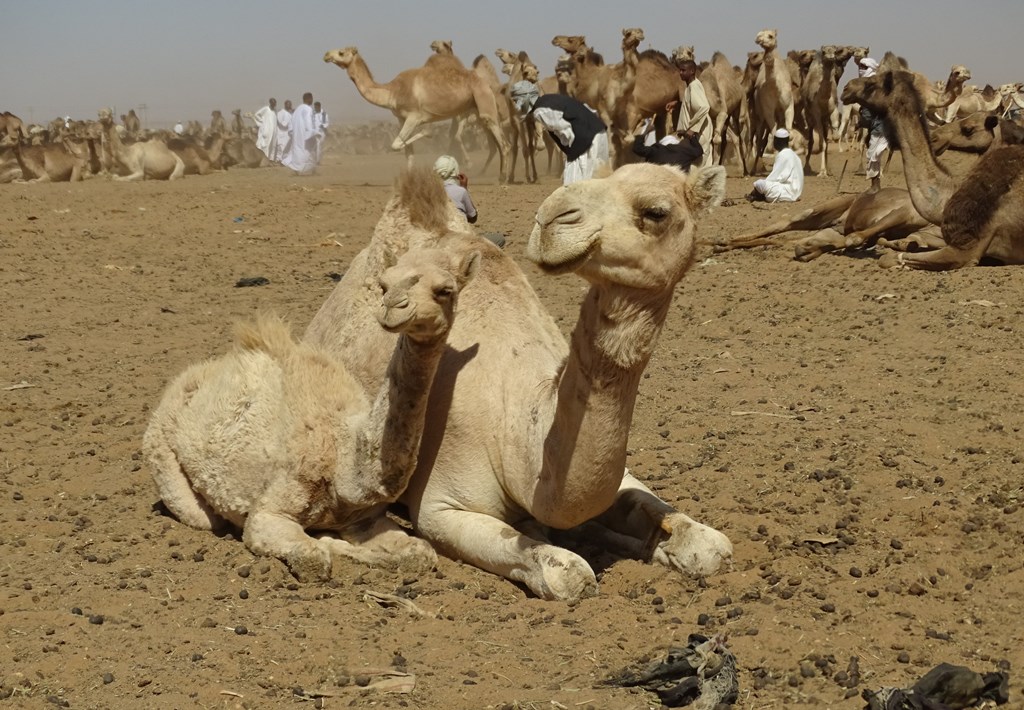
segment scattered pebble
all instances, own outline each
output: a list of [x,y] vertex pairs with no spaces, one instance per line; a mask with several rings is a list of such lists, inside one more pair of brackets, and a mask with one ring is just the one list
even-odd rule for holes
[[96,625],[102,625],[105,620],[103,615],[97,614],[93,614],[88,617],[88,623]]
[[234,633],[237,635],[244,635],[248,634],[248,629],[243,625],[239,625],[234,628]]
[[102,675],[102,682],[106,685],[111,683],[114,681],[114,677],[112,673],[107,672]]

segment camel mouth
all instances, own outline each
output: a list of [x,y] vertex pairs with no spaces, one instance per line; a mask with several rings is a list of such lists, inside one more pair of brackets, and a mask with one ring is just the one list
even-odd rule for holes
[[386,331],[390,333],[396,333],[401,331],[416,315],[415,308],[406,307],[396,308],[381,307],[377,315],[377,319],[381,327]]
[[590,258],[597,247],[599,241],[595,237],[600,233],[601,229],[597,227],[584,241],[586,245],[583,251],[574,256],[570,256],[556,261],[553,257],[540,254],[534,261],[543,272],[550,275],[559,275],[578,271]]

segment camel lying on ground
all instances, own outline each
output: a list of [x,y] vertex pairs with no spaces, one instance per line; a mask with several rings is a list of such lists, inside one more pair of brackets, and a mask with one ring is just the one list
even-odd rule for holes
[[[403,497],[416,531],[444,554],[523,584],[539,598],[574,601],[597,592],[596,574],[581,556],[549,542],[546,529],[570,529],[593,520],[626,553],[688,574],[709,575],[731,558],[732,546],[726,536],[676,511],[625,470],[626,448],[639,383],[666,319],[677,284],[694,261],[697,224],[724,195],[725,171],[719,167],[683,171],[653,164],[629,164],[606,177],[559,188],[539,207],[526,255],[550,275],[574,272],[591,284],[569,344],[514,260],[501,249],[484,244],[480,273],[460,301],[460,312],[434,382],[417,468]],[[303,339],[343,362],[368,391],[378,388],[386,375],[382,364],[394,348],[394,337],[370,327],[374,284],[381,269],[381,253],[427,246],[456,250],[479,243],[439,186],[411,182],[387,206],[369,245],[353,260],[345,276],[311,322]],[[448,226],[426,223],[421,214],[447,210]]]
[[[938,230],[916,212],[907,190],[886,188],[878,191],[838,196],[757,230],[713,245],[715,253],[738,249],[780,245],[795,242],[794,258],[801,261],[810,261],[830,251],[864,249],[880,242],[922,246],[934,244],[936,239],[940,239]],[[799,234],[778,238],[775,234],[814,231],[810,236]]]
[[975,113],[965,118],[930,129],[929,135],[931,147],[935,155],[941,155],[946,149],[977,153],[984,153],[994,145],[1017,145],[1024,144],[1024,128],[1009,120],[985,113]]
[[888,71],[874,76],[853,79],[844,86],[842,101],[856,101],[883,116],[901,144],[908,191],[916,209],[925,219],[941,227],[944,246],[933,251],[916,253],[888,252],[880,260],[881,266],[944,270],[976,265],[983,259],[1004,264],[1024,264],[1024,146],[1003,146],[988,150],[962,180],[954,179],[937,161],[929,145],[927,126],[922,119],[925,104],[914,85],[914,75],[903,71]]
[[[372,402],[347,369],[316,348],[296,343],[283,321],[266,318],[254,325],[240,327],[238,347],[227,356],[191,367],[170,384],[146,431],[143,445],[163,502],[181,522],[206,531],[219,527],[226,521],[242,528],[242,540],[254,553],[280,557],[300,580],[328,580],[334,555],[371,563],[432,566],[437,559],[428,544],[409,536],[383,515],[382,506],[395,499],[405,488],[416,461],[429,391],[453,320],[459,292],[473,276],[481,259],[476,251],[455,255],[431,249],[406,253],[380,277],[374,307],[379,325],[399,338],[380,389]],[[306,530],[333,532],[337,537],[312,538]]]
[[194,137],[182,138],[178,137],[167,140],[166,145],[173,152],[184,162],[184,175],[206,175],[220,170],[221,163],[220,158],[226,142],[225,134],[216,134],[211,137],[209,144],[204,146]]
[[122,143],[110,109],[102,109],[99,113],[99,121],[102,129],[103,147],[107,158],[104,162],[114,168],[121,167],[127,174],[115,176],[114,180],[131,181],[145,179],[176,179],[183,176],[185,168],[184,162],[161,141],[156,139],[126,145]]
[[66,139],[60,142],[33,146],[23,146],[16,143],[14,147],[14,153],[24,181],[35,183],[42,182],[74,182],[82,180],[86,173],[91,172],[90,167],[93,162],[98,162],[94,139],[88,139],[87,144],[81,147]]

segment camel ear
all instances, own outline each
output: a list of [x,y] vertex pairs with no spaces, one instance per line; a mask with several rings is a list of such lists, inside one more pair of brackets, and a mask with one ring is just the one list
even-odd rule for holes
[[726,174],[725,168],[721,166],[714,166],[705,168],[692,167],[686,180],[685,191],[687,204],[692,214],[697,215],[705,214],[720,203],[725,194]]
[[984,120],[984,127],[986,130],[993,131],[999,123],[998,117],[992,115],[988,115]]
[[478,273],[482,259],[480,251],[472,251],[464,256],[459,267],[459,277],[460,287],[472,280]]

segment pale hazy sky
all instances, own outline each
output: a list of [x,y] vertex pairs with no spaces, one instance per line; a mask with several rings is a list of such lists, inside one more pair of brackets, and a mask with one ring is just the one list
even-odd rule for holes
[[434,39],[453,39],[456,54],[468,64],[482,52],[500,69],[493,53],[498,47],[527,51],[544,76],[551,75],[560,51],[549,43],[555,34],[581,34],[610,61],[619,61],[622,27],[643,27],[647,40],[640,46],[669,52],[679,45],[694,45],[700,61],[719,49],[735,64],[743,64],[759,29],[777,27],[782,51],[832,44],[868,45],[877,59],[889,48],[908,59],[912,67],[934,79],[945,78],[952,64],[966,64],[979,85],[1024,80],[1019,47],[1024,18],[1023,0],[861,0],[841,3],[827,0],[709,0],[705,2],[640,0],[557,2],[534,0],[359,0],[302,0],[269,2],[265,0],[90,0],[0,0],[0,110],[10,110],[27,122],[44,122],[61,115],[92,119],[101,106],[111,105],[120,113],[146,103],[151,126],[195,118],[207,124],[212,109],[253,111],[270,96],[297,101],[307,89],[323,102],[334,122],[391,117],[388,112],[371,106],[358,95],[343,70],[321,61],[325,50],[357,45],[377,81],[385,83],[401,70],[422,64]]

